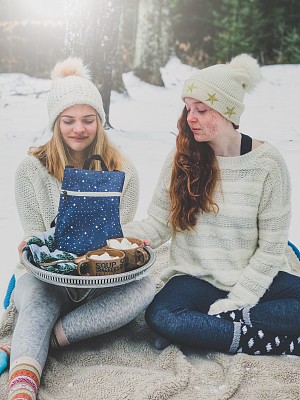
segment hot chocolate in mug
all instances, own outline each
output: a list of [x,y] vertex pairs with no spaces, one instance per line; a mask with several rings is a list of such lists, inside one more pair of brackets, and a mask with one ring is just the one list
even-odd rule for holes
[[87,253],[85,259],[79,263],[77,268],[79,276],[80,275],[96,276],[103,275],[112,275],[121,273],[125,272],[125,268],[124,264],[125,256],[124,252],[119,250],[103,248],[103,249],[94,250]]
[[129,271],[135,269],[144,265],[148,262],[149,258],[148,252],[144,249],[142,240],[135,238],[127,237],[129,238],[119,238],[111,239],[107,240],[107,244],[106,249],[117,249],[125,253],[125,257],[124,261],[125,271]]

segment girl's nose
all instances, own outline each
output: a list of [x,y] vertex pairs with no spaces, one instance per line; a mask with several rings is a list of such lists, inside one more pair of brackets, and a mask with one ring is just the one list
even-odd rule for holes
[[191,111],[190,111],[187,117],[187,122],[193,122],[197,121],[197,119],[195,113],[194,113]]
[[83,124],[80,122],[76,122],[73,127],[73,131],[76,133],[80,133],[84,131],[85,129],[84,124]]

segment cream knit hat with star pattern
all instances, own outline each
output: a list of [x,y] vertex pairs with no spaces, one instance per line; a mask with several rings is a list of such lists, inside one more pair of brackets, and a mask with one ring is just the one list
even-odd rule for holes
[[56,64],[51,74],[52,82],[52,87],[48,94],[48,102],[49,126],[52,131],[55,122],[60,113],[69,107],[79,104],[86,104],[92,106],[99,114],[103,126],[105,123],[105,112],[103,106],[102,98],[100,93],[96,86],[91,82],[89,71],[80,58],[72,58],[70,57],[65,60]]
[[232,59],[230,63],[224,64],[218,64],[199,70],[188,79],[184,83],[181,99],[188,97],[201,101],[218,112],[228,120],[237,125],[239,125],[240,116],[244,110],[244,106],[243,101],[245,93],[250,91],[262,78],[261,72],[257,60],[246,54],[241,54]]

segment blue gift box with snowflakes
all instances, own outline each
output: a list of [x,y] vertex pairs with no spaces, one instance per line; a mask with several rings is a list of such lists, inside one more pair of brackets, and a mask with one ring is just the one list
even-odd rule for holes
[[105,246],[108,239],[119,237],[123,237],[123,234],[120,221],[120,200],[123,188],[125,177],[124,171],[99,171],[82,169],[78,169],[71,167],[67,167],[64,172],[64,176],[62,186],[55,230],[55,240],[58,249],[76,254],[81,255],[91,250]]

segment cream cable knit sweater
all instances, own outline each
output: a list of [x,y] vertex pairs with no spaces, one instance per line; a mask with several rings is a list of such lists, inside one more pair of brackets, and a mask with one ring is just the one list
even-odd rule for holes
[[222,185],[215,197],[219,208],[219,213],[205,213],[200,215],[195,229],[177,233],[173,233],[167,223],[170,207],[168,189],[170,182],[172,163],[174,151],[167,158],[148,210],[149,217],[141,221],[130,223],[123,228],[124,236],[135,236],[145,239],[150,239],[153,247],[157,247],[172,237],[170,251],[170,266],[163,275],[162,279],[168,279],[175,274],[188,274],[200,277],[211,283],[216,287],[229,292],[228,297],[213,304],[209,312],[213,314],[238,308],[255,305],[265,292],[279,271],[291,271],[283,251],[287,244],[290,219],[290,179],[286,165],[280,153],[269,143],[265,142],[250,153],[237,157],[217,157],[221,174]]
[[[49,174],[44,166],[35,157],[31,156],[23,160],[16,170],[15,185],[16,201],[19,214],[24,231],[24,240],[41,232],[48,230],[58,211],[61,183],[54,177]],[[138,206],[139,190],[139,180],[137,171],[133,164],[127,160],[124,165],[125,179],[123,191],[121,198],[120,211],[121,224],[123,225],[133,220]],[[17,280],[26,270],[22,265],[18,264],[15,273]]]

